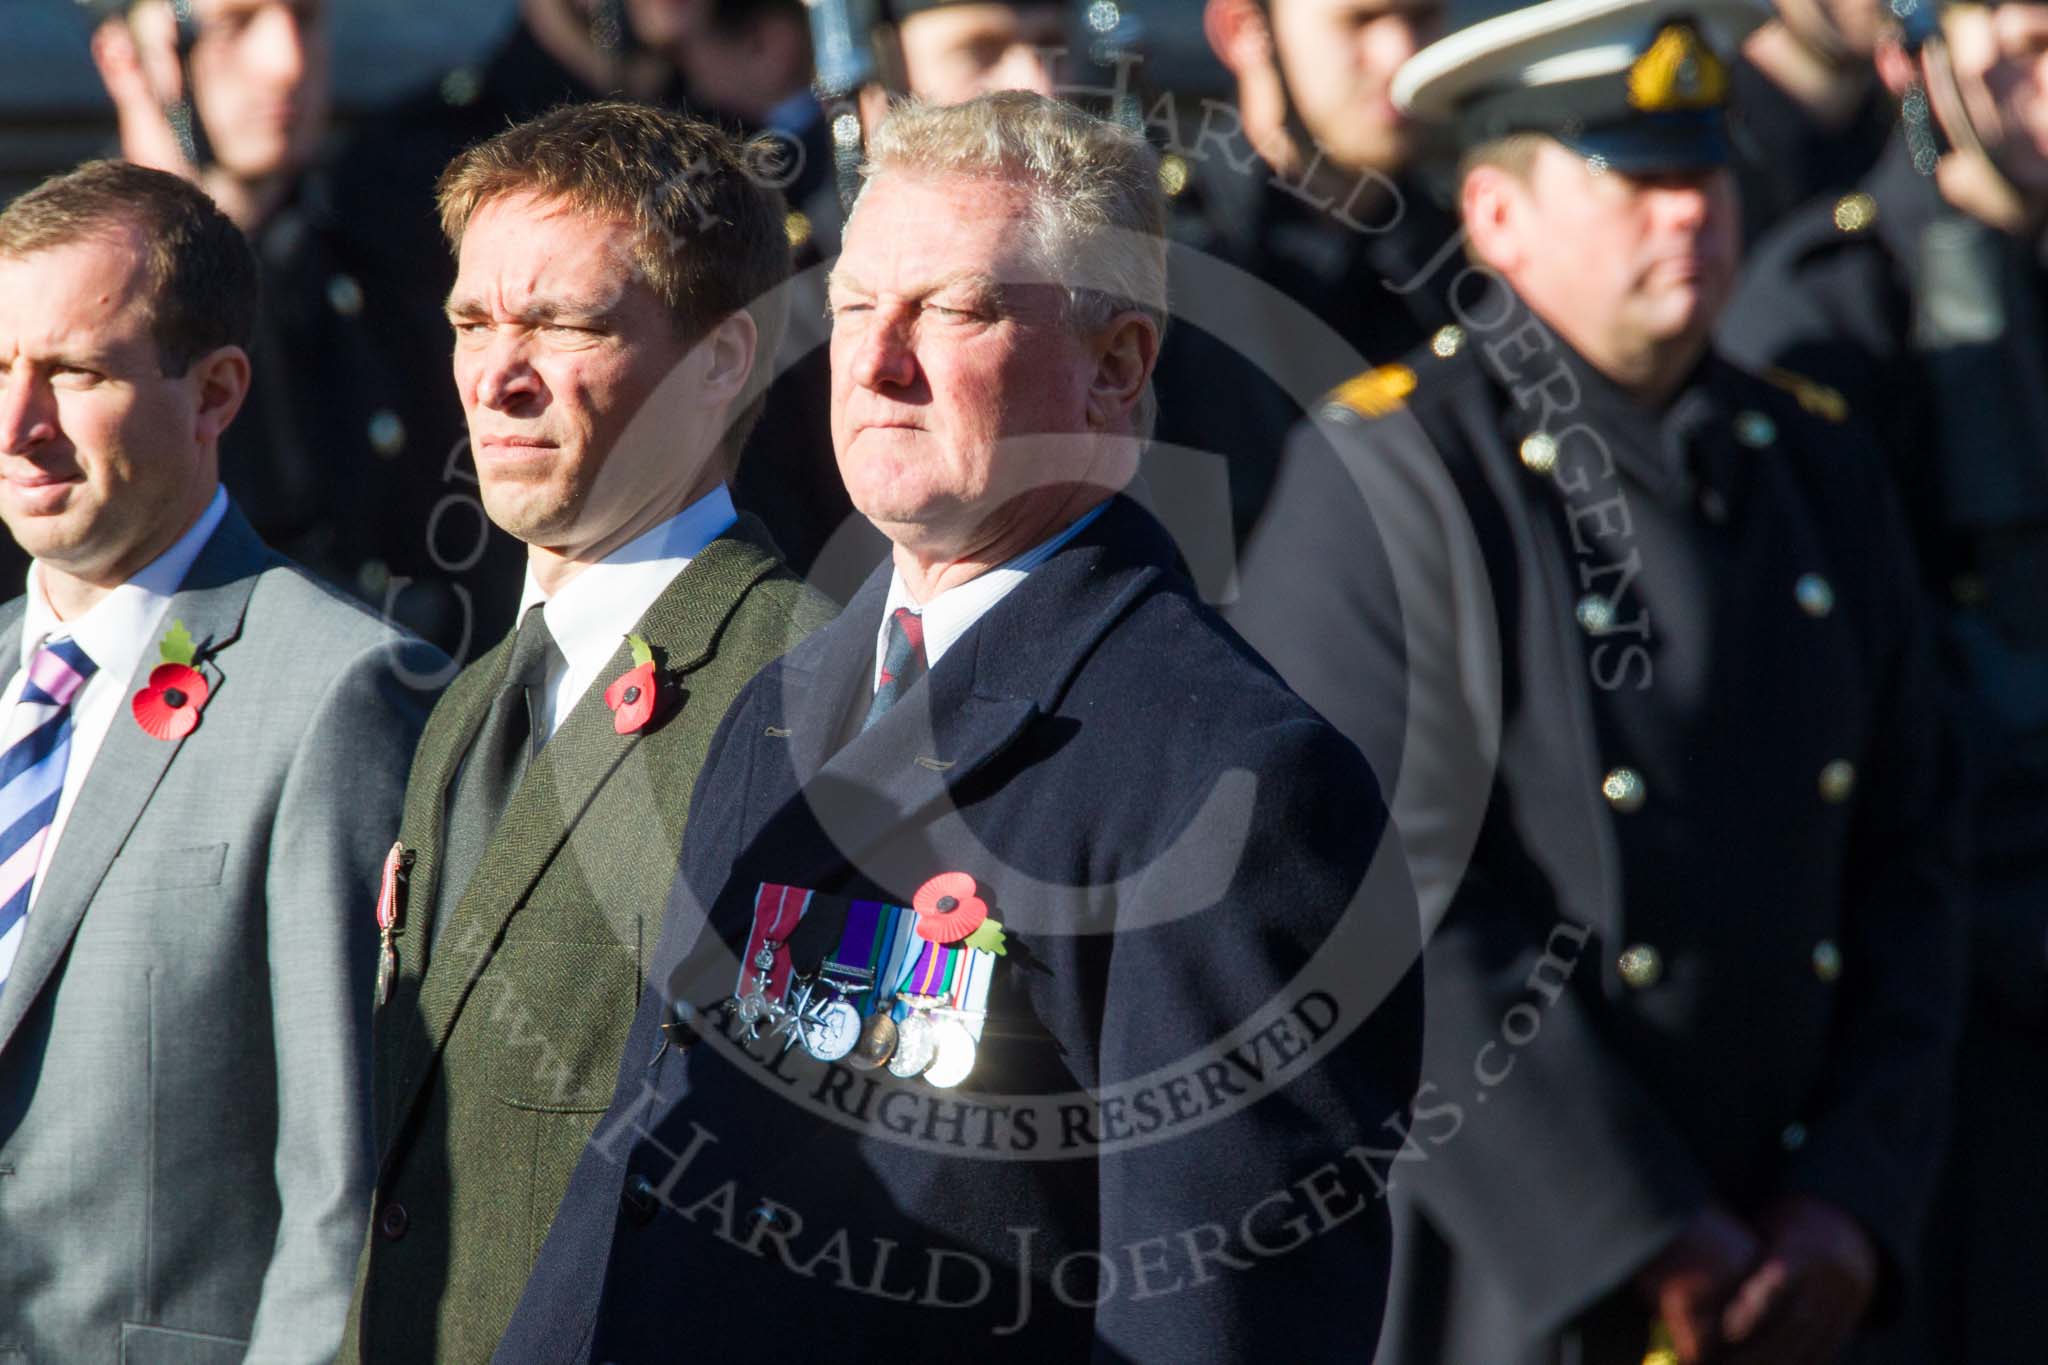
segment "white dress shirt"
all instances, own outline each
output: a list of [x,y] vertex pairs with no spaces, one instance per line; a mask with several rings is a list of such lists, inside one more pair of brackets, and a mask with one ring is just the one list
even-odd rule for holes
[[[172,600],[204,545],[218,527],[229,505],[225,490],[219,487],[199,519],[169,549],[73,621],[60,621],[49,604],[40,580],[40,566],[32,563],[27,575],[25,609],[15,671],[4,691],[6,725],[0,729],[10,743],[20,729],[19,704],[29,664],[40,647],[51,638],[70,638],[92,659],[96,668],[71,701],[72,731],[62,788],[49,836],[44,840],[30,897],[31,911],[84,781],[113,724],[128,716],[133,676],[145,657],[155,658]],[[9,970],[28,922],[24,917],[0,941],[0,978]]]
[[598,562],[584,567],[552,597],[544,593],[528,568],[518,619],[536,602],[542,602],[544,619],[566,665],[551,665],[546,690],[546,738],[551,737],[646,611],[698,554],[737,521],[737,515],[729,492],[723,483],[673,517],[617,549]]
[[889,623],[898,608],[906,607],[923,619],[926,668],[936,668],[942,655],[982,617],[1024,581],[1026,577],[1095,520],[1108,504],[1107,500],[1095,506],[1050,539],[973,579],[945,590],[921,605],[911,597],[899,568],[894,570],[879,625],[871,691],[879,687],[882,664],[887,649]]

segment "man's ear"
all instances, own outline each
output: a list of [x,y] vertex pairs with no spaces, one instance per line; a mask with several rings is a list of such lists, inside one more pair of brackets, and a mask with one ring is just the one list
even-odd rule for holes
[[1096,364],[1087,399],[1087,420],[1091,431],[1128,431],[1155,366],[1160,342],[1159,330],[1151,318],[1138,311],[1126,311],[1115,316],[1097,339],[1095,347]]
[[1202,18],[1203,31],[1210,47],[1218,59],[1233,76],[1243,79],[1248,72],[1262,69],[1274,60],[1271,36],[1264,11],[1254,0],[1206,0]]
[[1921,75],[1917,58],[1907,53],[1897,33],[1887,33],[1879,38],[1873,53],[1874,66],[1881,81],[1894,98],[1901,97],[1909,87],[1918,82]]
[[755,365],[758,334],[755,320],[747,309],[741,308],[724,318],[699,341],[694,349],[701,365],[701,391],[707,405],[737,402],[747,390]]
[[219,348],[193,361],[187,373],[196,383],[198,399],[195,436],[203,444],[217,442],[235,418],[246,398],[251,381],[251,366],[246,352],[239,346],[230,345]]
[[1519,238],[1514,230],[1521,184],[1512,173],[1501,167],[1481,163],[1470,170],[1460,186],[1460,212],[1474,256],[1483,264],[1508,275],[1518,266],[1521,252]]

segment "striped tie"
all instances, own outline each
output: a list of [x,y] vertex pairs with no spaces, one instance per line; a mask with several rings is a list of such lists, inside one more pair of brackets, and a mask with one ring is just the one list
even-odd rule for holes
[[70,703],[97,666],[74,641],[53,639],[40,647],[30,662],[9,730],[18,737],[0,755],[0,986],[2,990],[23,933],[38,866],[61,796],[72,728]]

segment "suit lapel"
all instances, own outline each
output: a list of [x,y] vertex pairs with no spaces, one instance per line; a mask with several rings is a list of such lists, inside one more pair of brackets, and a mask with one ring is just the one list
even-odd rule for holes
[[[873,726],[832,750],[855,692],[866,692],[889,578],[888,565],[867,583],[842,615],[791,656],[781,702],[799,796],[766,814],[760,846],[781,841],[775,876],[794,885],[817,886],[862,860],[899,830],[923,821],[957,789],[1005,752],[1035,718],[1053,710],[1075,670],[1128,607],[1174,562],[1171,545],[1154,520],[1126,497],[1118,497],[1097,521],[1002,600]],[[780,839],[794,822],[813,822],[824,837]],[[777,793],[749,794],[772,803]]]
[[[33,1003],[55,974],[101,881],[178,753],[207,727],[204,714],[192,735],[169,743],[149,737],[123,708],[119,710],[78,795],[29,916],[18,955],[0,999],[0,1051],[4,1051]],[[245,609],[260,572],[275,560],[233,507],[201,551],[165,618],[183,620],[199,647],[199,666],[214,696],[233,682],[230,647],[240,634]],[[149,650],[126,685],[130,693],[140,688],[159,659]],[[19,621],[11,632],[18,650]]]
[[[506,926],[558,854],[587,807],[618,767],[648,736],[618,734],[602,693],[632,662],[623,643],[532,764],[512,798],[446,928],[432,948],[417,995],[418,1008],[395,1016],[417,1018],[419,1031],[407,1042],[396,1117],[409,1110],[430,1067],[412,1061],[437,1056],[448,1040],[475,983],[490,962]],[[753,517],[746,516],[691,561],[643,616],[635,629],[657,650],[679,693],[664,724],[676,724],[688,703],[688,675],[713,657],[719,632],[753,585],[776,568],[779,563],[766,532]],[[437,846],[447,783],[496,689],[483,690],[439,785],[433,824]],[[430,932],[416,915],[415,952]],[[595,895],[620,894],[620,888],[599,886]],[[658,890],[649,913],[659,908]]]

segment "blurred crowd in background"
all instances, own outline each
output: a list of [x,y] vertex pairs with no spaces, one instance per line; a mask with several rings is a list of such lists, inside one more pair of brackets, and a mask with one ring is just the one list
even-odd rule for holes
[[[832,125],[848,111],[872,123],[896,94],[952,102],[992,88],[1036,88],[1142,126],[1162,152],[1161,179],[1175,209],[1174,318],[1158,370],[1158,424],[1149,462],[1175,462],[1153,492],[1212,601],[1233,596],[1235,552],[1259,523],[1288,432],[1334,385],[1427,346],[1460,344],[1449,279],[1466,266],[1451,197],[1457,165],[1392,104],[1393,73],[1443,26],[1434,0],[1173,0],[998,4],[884,0],[873,80],[837,112],[815,93],[812,16],[803,0],[519,0],[515,8],[439,5],[400,17],[340,0],[167,0],[77,6],[8,0],[0,58],[3,189],[13,192],[83,156],[113,154],[196,177],[256,244],[265,275],[251,404],[222,445],[223,481],[267,541],[466,663],[505,634],[521,589],[521,546],[490,525],[476,496],[441,308],[454,268],[432,208],[435,177],[458,149],[560,102],[617,94],[687,109],[762,137],[762,174],[784,192],[798,299],[766,412],[739,468],[735,500],[763,517],[795,568],[842,601],[884,550],[839,488],[828,434],[822,282],[804,272],[835,254],[840,210]],[[2040,1360],[2036,1282],[2048,1258],[2048,1181],[2033,1150],[2048,1098],[2048,301],[2041,232],[2048,215],[2048,3],[1934,6],[1933,0],[1783,0],[1734,68],[1731,134],[1749,267],[1721,329],[1724,348],[1751,368],[1797,371],[1809,407],[1847,406],[1868,417],[1905,506],[1962,725],[1983,776],[1972,806],[1972,989],[1959,1057],[1950,1167],[1929,1235],[1919,1334],[1898,1359],[1967,1338],[1970,1361]],[[88,52],[98,86],[79,90],[58,77]],[[1698,1078],[1741,1104],[1741,1077]]]

